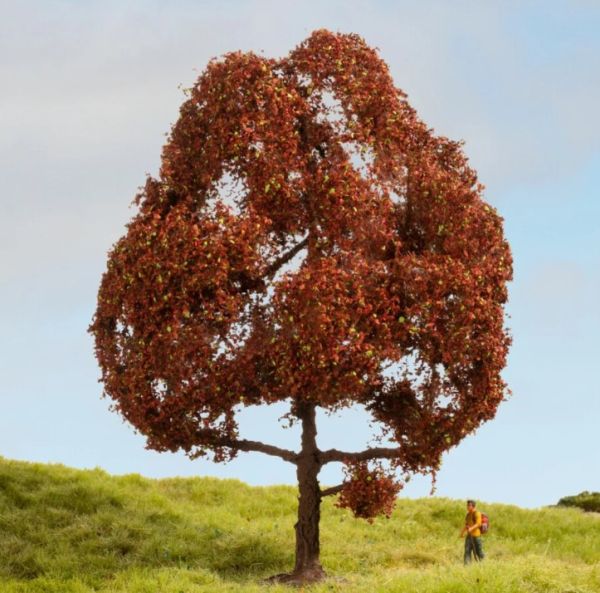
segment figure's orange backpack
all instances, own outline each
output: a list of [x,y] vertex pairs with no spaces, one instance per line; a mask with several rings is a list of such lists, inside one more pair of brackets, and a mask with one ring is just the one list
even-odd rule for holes
[[481,515],[481,525],[480,530],[482,534],[484,534],[488,532],[489,528],[489,519],[488,515],[482,512]]

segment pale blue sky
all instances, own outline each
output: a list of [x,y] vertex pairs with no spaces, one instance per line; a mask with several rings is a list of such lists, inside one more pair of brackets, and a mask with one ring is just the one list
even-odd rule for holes
[[[420,116],[440,134],[466,141],[466,151],[486,188],[486,199],[500,210],[515,259],[515,281],[510,285],[509,325],[515,339],[505,376],[514,394],[489,424],[446,455],[438,480],[438,495],[536,506],[554,503],[562,495],[600,488],[600,388],[595,376],[600,349],[600,233],[600,115],[600,2],[587,2],[297,1],[273,0],[181,2],[0,1],[0,405],[0,455],[9,458],[103,468],[113,473],[136,472],[151,476],[212,475],[235,477],[254,484],[294,483],[293,466],[254,453],[224,466],[144,450],[144,441],[108,409],[101,392],[91,338],[87,333],[108,248],[120,237],[133,211],[128,206],[146,173],[156,173],[165,133],[176,118],[183,96],[177,85],[190,86],[210,57],[241,48],[281,57],[317,27],[360,34],[379,51]],[[319,437],[323,447],[359,448],[370,434],[364,416],[358,412],[322,420]],[[296,447],[298,435],[276,424],[282,410],[268,409],[245,414],[241,433]],[[405,496],[427,495],[429,480],[417,479],[406,488]],[[321,475],[324,483],[338,483],[339,468],[331,467]]]

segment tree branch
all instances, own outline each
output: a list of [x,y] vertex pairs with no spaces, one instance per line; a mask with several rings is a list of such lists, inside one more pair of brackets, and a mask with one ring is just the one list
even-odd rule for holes
[[289,261],[298,253],[305,247],[308,245],[308,237],[307,237],[292,248],[287,252],[281,256],[270,265],[267,269],[266,273],[266,277],[269,278],[275,274],[280,268],[283,265]]
[[296,452],[260,442],[245,439],[217,438],[210,439],[210,445],[234,449],[247,452],[259,452],[280,458],[296,465],[298,456]]
[[343,488],[344,484],[339,484],[339,485],[325,489],[326,490],[321,490],[320,494],[321,498],[339,493]]
[[320,460],[323,465],[332,462],[359,461],[365,461],[373,459],[393,459],[400,456],[401,448],[371,448],[360,452],[345,452],[334,449],[323,451],[320,455]]

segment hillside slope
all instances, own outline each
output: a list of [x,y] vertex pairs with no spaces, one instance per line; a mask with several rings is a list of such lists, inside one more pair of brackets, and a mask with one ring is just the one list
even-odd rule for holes
[[[0,459],[0,592],[5,593],[82,593],[86,592],[179,593],[238,591],[289,591],[288,587],[261,585],[261,578],[292,568],[296,495],[293,486],[251,487],[237,481],[207,478],[149,480],[136,475],[113,477],[100,470],[80,471],[56,465],[31,464]],[[379,519],[372,525],[356,520],[326,499],[322,514],[322,562],[331,578],[310,591],[366,591],[463,592],[530,592],[600,593],[600,517],[572,509],[523,510],[513,506],[480,503],[479,507],[491,516],[492,528],[485,541],[487,562],[464,568],[461,563],[462,542],[457,535],[464,517],[464,502],[429,497],[418,500],[400,499],[391,520]]]

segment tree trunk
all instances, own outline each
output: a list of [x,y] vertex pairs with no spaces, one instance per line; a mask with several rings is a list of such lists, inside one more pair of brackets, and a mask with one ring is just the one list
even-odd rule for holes
[[314,404],[299,404],[298,415],[302,423],[302,447],[301,454],[297,467],[297,473],[299,490],[298,520],[295,526],[296,538],[296,556],[294,574],[303,577],[303,580],[319,580],[325,576],[319,560],[320,553],[319,532],[320,510],[320,489],[317,477],[321,468],[318,456],[318,450],[316,440],[316,413]]
[[271,577],[270,581],[283,582],[290,584],[301,584],[319,581],[326,576],[319,560],[320,553],[319,534],[320,508],[321,495],[317,477],[321,467],[316,440],[315,404],[299,403],[296,409],[297,416],[302,424],[302,447],[297,464],[297,474],[299,490],[298,520],[295,526],[296,541],[295,554],[295,566],[292,573],[278,575]]

